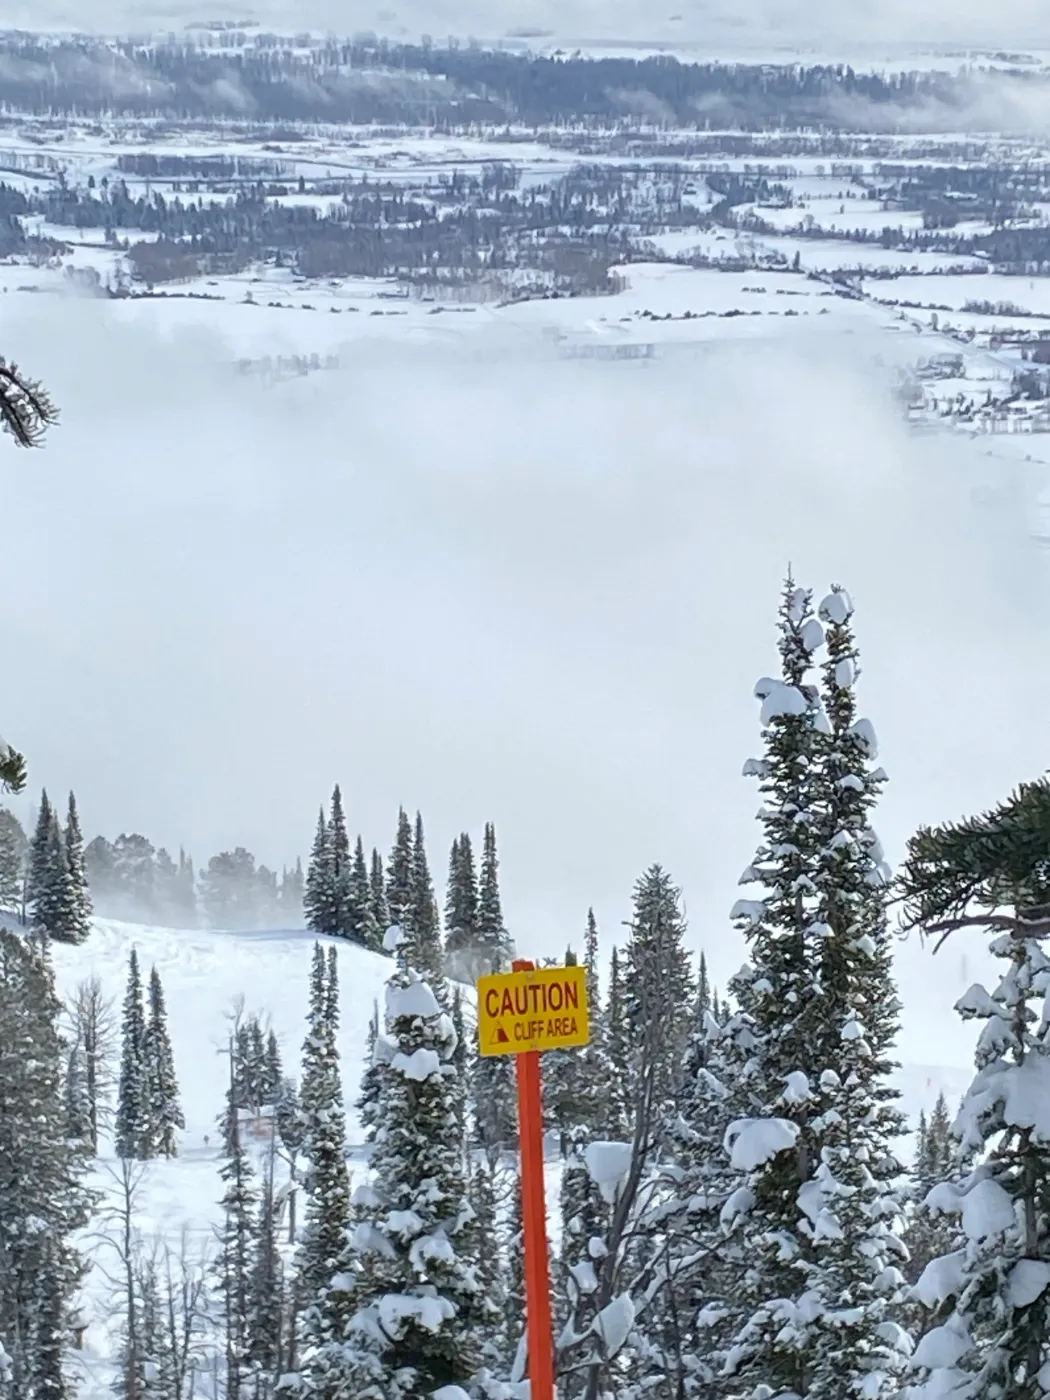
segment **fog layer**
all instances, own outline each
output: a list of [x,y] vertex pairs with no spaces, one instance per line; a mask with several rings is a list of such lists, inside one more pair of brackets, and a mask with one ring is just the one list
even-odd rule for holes
[[[50,384],[64,414],[45,453],[5,456],[0,621],[6,656],[2,731],[28,754],[33,786],[77,790],[88,834],[135,830],[203,857],[239,841],[271,865],[307,852],[319,802],[341,781],[353,830],[387,850],[399,803],[424,812],[437,877],[453,835],[494,819],[500,835],[507,914],[522,949],[553,954],[576,938],[593,903],[609,942],[622,936],[632,881],[648,862],[662,861],[684,887],[692,931],[723,981],[744,955],[725,918],[755,844],[758,795],[739,770],[760,744],[753,681],[775,666],[775,612],[786,566],[817,591],[840,581],[854,593],[864,672],[858,694],[878,730],[891,781],[878,824],[894,859],[914,826],[987,804],[1045,766],[1047,654],[1042,564],[1012,492],[976,504],[972,488],[1000,478],[969,443],[909,438],[859,337],[757,343],[643,365],[562,363],[537,342],[473,339],[468,348],[358,344],[344,348],[340,373],[269,388],[235,375],[221,334],[162,335],[150,322],[121,323],[110,304],[35,299],[8,316],[4,343]],[[963,934],[936,966],[914,940],[901,951],[908,1059],[965,1061],[972,1041],[949,1007],[976,969],[981,939]]]

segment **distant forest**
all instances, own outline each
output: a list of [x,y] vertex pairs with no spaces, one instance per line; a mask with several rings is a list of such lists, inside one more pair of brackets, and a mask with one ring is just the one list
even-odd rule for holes
[[[982,75],[973,73],[859,73],[843,65],[762,66],[684,63],[670,57],[586,59],[577,55],[541,56],[474,45],[398,44],[367,36],[324,42],[236,32],[224,35],[220,49],[195,40],[104,42],[87,38],[53,40],[14,32],[0,38],[0,99],[9,109],[51,115],[118,114],[204,121],[220,116],[277,123],[392,123],[445,128],[472,124],[546,126],[635,124],[755,130],[831,128],[859,132],[892,129],[909,109],[922,110],[922,129],[964,130]],[[1036,75],[1012,71],[1001,79],[1026,91],[1043,80]]]

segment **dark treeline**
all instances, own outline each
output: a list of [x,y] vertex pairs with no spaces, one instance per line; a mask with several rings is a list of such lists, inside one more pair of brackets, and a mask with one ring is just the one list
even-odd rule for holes
[[[127,40],[111,44],[85,38],[53,40],[13,33],[0,41],[3,63],[0,99],[12,108],[39,113],[120,114],[190,119],[221,115],[281,122],[401,123],[432,126],[514,121],[531,125],[612,124],[633,119],[660,125],[762,128],[832,126],[846,130],[884,130],[910,108],[923,107],[923,126],[962,130],[975,94],[975,75],[968,73],[862,73],[844,65],[764,66],[683,63],[671,57],[585,59],[577,55],[544,56],[465,45],[401,44],[366,37],[301,45],[263,35],[216,52],[189,39],[162,43]],[[1041,79],[1012,71],[1001,81],[1029,90]]]
[[77,189],[60,180],[31,195],[0,184],[0,254],[33,251],[21,221],[25,215],[43,215],[50,223],[79,230],[102,230],[108,242],[126,248],[137,279],[152,284],[239,270],[258,260],[293,268],[305,277],[382,276],[462,278],[525,274],[559,292],[599,292],[613,289],[612,266],[630,256],[630,235],[703,222],[689,195],[696,179],[682,168],[580,166],[551,184],[522,186],[520,170],[507,162],[493,162],[473,171],[455,171],[419,191],[366,179],[328,184],[320,193],[332,199],[327,208],[280,203],[293,187],[260,178],[231,185],[208,177],[209,195],[228,190],[225,201],[200,197],[201,171],[181,176],[179,193],[132,192],[123,178]]

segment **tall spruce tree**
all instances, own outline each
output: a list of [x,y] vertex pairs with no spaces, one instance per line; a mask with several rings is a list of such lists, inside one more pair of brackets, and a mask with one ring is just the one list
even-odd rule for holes
[[512,942],[504,922],[500,887],[499,866],[495,826],[491,823],[486,823],[484,835],[478,894],[477,917],[478,974],[506,970],[512,957]]
[[314,950],[311,973],[309,1022],[303,1052],[300,1098],[303,1133],[302,1151],[306,1164],[304,1184],[308,1199],[298,1255],[298,1279],[303,1337],[306,1349],[304,1368],[317,1379],[315,1368],[328,1343],[342,1334],[347,1300],[338,1278],[344,1254],[350,1215],[349,1181],[345,1157],[345,1125],[337,1038],[338,1024],[338,974],[336,949],[330,946],[327,956],[319,943]]
[[40,812],[31,848],[29,880],[27,895],[31,926],[36,936],[43,940],[54,939],[65,942],[81,941],[86,934],[86,925],[74,925],[74,892],[59,818],[45,792],[42,796]]
[[[247,1391],[250,1372],[252,1324],[250,1308],[252,1271],[255,1243],[255,1214],[257,1206],[251,1161],[243,1141],[238,1118],[234,1111],[226,1158],[220,1173],[226,1188],[222,1201],[223,1222],[220,1228],[220,1252],[214,1268],[220,1288],[225,1340],[225,1400],[239,1400]],[[229,1047],[231,1103],[234,1095],[235,1047],[232,1036]]]
[[732,1162],[741,1172],[751,1209],[734,1216],[744,1264],[734,1292],[744,1318],[732,1351],[733,1395],[749,1396],[768,1386],[770,1394],[807,1395],[815,1338],[816,1307],[808,1310],[811,1226],[801,1206],[803,1191],[812,1191],[817,1149],[812,1124],[817,1109],[806,1069],[812,1068],[812,1037],[818,991],[813,949],[823,931],[818,921],[816,876],[822,843],[817,798],[821,733],[819,694],[809,679],[813,653],[823,642],[822,626],[813,615],[811,595],[787,579],[779,613],[780,676],[758,682],[765,755],[744,765],[745,775],[758,777],[764,805],[758,817],[764,831],[755,858],[740,880],[761,886],[762,898],[739,900],[732,911],[735,924],[746,932],[754,976],[741,990],[741,1008],[754,1027],[755,1045],[748,1069],[749,1118],[732,1125]]
[[50,841],[54,815],[46,788],[42,793],[33,835],[30,842],[25,894],[28,908],[32,912],[39,899],[44,898],[48,883],[50,864]]
[[624,1013],[630,1041],[632,1062],[639,1058],[642,1045],[648,1041],[656,1068],[656,1097],[658,1102],[670,1106],[677,1095],[683,1058],[691,1027],[695,988],[689,953],[685,946],[685,923],[680,906],[681,895],[666,871],[654,864],[636,881],[629,939],[624,952]]
[[91,931],[91,916],[93,911],[84,862],[84,844],[75,797],[71,790],[69,797],[67,820],[64,836],[64,850],[68,873],[69,923],[66,931],[69,942],[77,944],[85,942]]
[[369,871],[360,834],[356,840],[352,861],[349,882],[348,903],[350,927],[349,932],[354,941],[374,951],[378,951],[381,946],[383,932],[375,920],[372,907],[372,896]]
[[73,1385],[64,1368],[73,1301],[85,1270],[73,1240],[86,1224],[96,1200],[85,1186],[85,1146],[67,1134],[63,1088],[64,1049],[59,1032],[60,1008],[49,961],[42,951],[8,930],[0,931],[0,1389],[14,1400],[59,1400]]
[[350,1326],[350,1343],[342,1355],[350,1373],[350,1393],[374,1393],[377,1387],[388,1400],[422,1400],[444,1385],[468,1385],[481,1359],[476,1319],[481,1287],[475,1268],[464,1258],[471,1219],[456,1099],[463,1091],[454,1069],[455,1034],[432,989],[406,961],[414,943],[405,937],[387,992],[387,1033],[378,1041],[378,1060],[382,1067],[380,1114],[373,1157],[374,1185],[359,1196],[356,1241],[362,1260],[355,1315]]
[[[517,1144],[517,1093],[514,1060],[509,1056],[486,1057],[478,1056],[474,1059],[472,1075],[472,1093],[475,1109],[475,1129],[477,1141],[487,1154],[490,1166],[494,1166],[501,1153]],[[476,923],[477,975],[492,971],[507,970],[511,944],[504,922],[499,879],[499,868],[494,825],[487,823],[485,829]]]
[[22,897],[26,855],[29,843],[18,819],[6,809],[0,807],[0,909],[15,910],[20,907]]
[[146,1023],[137,950],[132,947],[128,965],[128,979],[123,1010],[120,1067],[115,1125],[115,1149],[119,1158],[146,1159],[153,1155],[153,1127],[150,1078],[146,1049]]
[[404,809],[399,808],[396,837],[386,868],[385,898],[390,925],[401,927],[408,934],[413,900],[413,833],[411,823]]
[[370,894],[370,911],[373,924],[377,931],[378,947],[382,947],[383,938],[391,922],[386,897],[386,884],[382,857],[378,850],[373,848],[371,856],[369,876]]
[[600,1120],[594,1127],[612,1140],[624,1140],[630,1137],[633,1114],[633,1094],[631,1064],[631,1043],[627,1012],[622,960],[616,946],[611,951],[609,986],[602,1031],[608,1073],[607,1090]]
[[351,883],[352,867],[350,846],[340,787],[336,783],[331,799],[329,820],[327,826],[327,849],[330,910],[329,921],[332,927],[327,931],[345,936],[353,936],[355,932],[355,917],[351,902]]
[[307,928],[319,933],[331,933],[335,931],[332,925],[334,899],[332,866],[327,824],[323,808],[319,811],[317,828],[307,870],[304,899],[304,912]]
[[151,969],[148,994],[149,1016],[143,1038],[143,1056],[149,1088],[151,1136],[151,1155],[176,1156],[178,1149],[178,1132],[186,1126],[181,1106],[162,984],[155,965]]
[[886,904],[890,874],[870,821],[886,775],[873,766],[878,754],[871,722],[857,717],[855,684],[860,672],[852,625],[853,601],[836,586],[819,607],[827,649],[821,694],[827,723],[818,752],[818,784],[817,939],[813,939],[819,995],[810,1043],[819,1047],[810,1077],[821,1113],[816,1133],[820,1156],[808,1202],[811,1219],[836,1228],[815,1228],[814,1253],[823,1305],[817,1324],[809,1394],[830,1399],[843,1388],[872,1399],[896,1396],[908,1344],[891,1327],[903,1301],[905,1250],[900,1238],[902,1202],[897,1182],[903,1170],[893,1148],[905,1125],[890,1078],[896,1067],[891,1052],[899,1028],[900,1004],[894,983]]
[[361,1077],[359,1093],[355,1105],[367,1142],[374,1139],[378,1112],[381,1068],[375,1063],[375,1051],[380,1032],[380,1020],[378,1002],[376,1002],[369,1022],[366,1041],[365,1067]]
[[957,1232],[949,1218],[941,1212],[932,1211],[926,1203],[931,1192],[941,1183],[951,1178],[956,1166],[956,1144],[951,1131],[951,1121],[944,1093],[940,1092],[928,1119],[924,1112],[920,1114],[917,1136],[917,1148],[911,1172],[911,1196],[912,1206],[905,1237],[909,1253],[908,1280],[913,1284],[919,1279],[930,1262],[950,1253],[954,1248]]
[[444,1008],[448,1006],[448,991],[444,969],[444,952],[437,903],[427,858],[424,831],[421,815],[417,813],[413,837],[411,873],[411,892],[406,930],[411,944],[410,961],[438,998]]
[[750,1207],[735,1218],[743,1263],[734,1295],[745,1314],[732,1351],[733,1394],[750,1395],[758,1385],[828,1400],[845,1394],[886,1398],[897,1393],[907,1341],[892,1319],[901,1299],[903,1249],[897,1233],[899,1206],[893,1183],[900,1170],[891,1146],[902,1125],[889,1081],[899,1008],[891,974],[885,907],[887,874],[869,816],[885,776],[873,769],[874,731],[856,716],[853,686],[857,671],[848,595],[836,588],[820,607],[830,640],[822,696],[808,676],[825,631],[812,613],[810,595],[787,582],[780,614],[781,677],[758,683],[766,756],[744,769],[761,780],[764,839],[742,882],[762,885],[763,898],[737,902],[733,917],[748,931],[753,975],[741,985],[740,999],[754,1042],[744,1081],[751,1107],[727,1132],[734,1166],[742,1172]]
[[446,945],[450,969],[459,981],[473,982],[484,969],[478,958],[478,885],[470,834],[464,833],[453,841],[450,853],[448,884],[446,892],[445,915]]

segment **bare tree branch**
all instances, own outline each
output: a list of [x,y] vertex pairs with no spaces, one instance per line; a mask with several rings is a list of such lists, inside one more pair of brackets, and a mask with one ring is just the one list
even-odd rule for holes
[[0,427],[10,433],[18,446],[29,448],[41,445],[47,429],[58,422],[59,412],[49,395],[39,382],[24,376],[15,364],[9,364],[0,356]]

